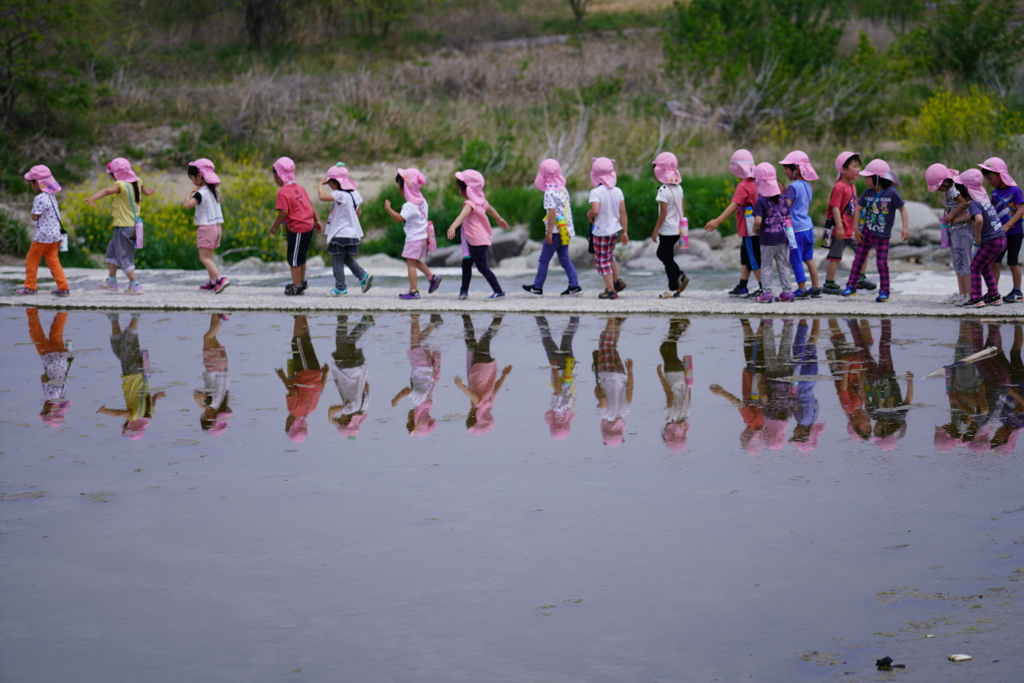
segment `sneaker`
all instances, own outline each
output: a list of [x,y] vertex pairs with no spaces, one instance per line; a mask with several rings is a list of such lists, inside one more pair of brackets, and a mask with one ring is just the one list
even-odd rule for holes
[[888,301],[890,294],[888,290],[880,290],[878,295],[875,300],[878,302],[883,303]]
[[812,287],[807,290],[809,298],[821,298],[822,294],[822,289],[819,287]]
[[530,294],[541,296],[543,293],[542,289],[536,287],[531,284],[527,285],[522,285],[523,290]]
[[627,284],[621,279],[615,281],[614,286],[616,293],[620,292],[627,288]]
[[441,276],[433,275],[429,280],[428,293],[434,293],[439,287],[442,280]]
[[733,297],[747,297],[749,293],[747,288],[738,285],[727,292],[728,296]]
[[411,290],[407,292],[400,294],[399,298],[403,300],[416,300],[420,299],[420,294],[418,290]]
[[218,313],[218,318],[222,321],[226,322],[226,321],[230,320],[230,316],[229,315],[224,313],[220,313],[219,315]]
[[972,297],[963,304],[963,307],[970,308],[974,308],[983,307],[986,305],[985,301],[983,297]]
[[460,291],[458,298],[460,300],[464,300],[468,299],[468,292],[466,291]]
[[334,297],[339,297],[348,295],[347,287],[338,288],[334,287],[329,291],[328,295]]
[[764,290],[757,298],[758,303],[771,303],[774,301],[774,297],[770,291]]
[[290,283],[285,286],[284,293],[287,296],[293,296],[302,295],[304,290],[301,287],[301,285],[298,287],[291,283]]
[[15,291],[15,295],[20,295],[18,296],[27,295],[36,295],[39,291],[36,289],[30,289],[25,287],[21,287]]
[[997,291],[984,297],[984,301],[986,305],[993,306],[1002,305],[1003,301]]
[[848,285],[841,291],[841,296],[848,298],[857,294],[857,287],[855,286]]
[[129,282],[124,294],[131,295],[139,295],[143,294],[142,285],[137,280]]
[[216,294],[221,292],[230,285],[230,281],[225,277],[221,276],[215,284],[214,291]]
[[505,292],[501,291],[499,292],[495,292],[485,298],[488,300],[494,300],[501,299],[505,297]]
[[109,291],[118,291],[118,285],[116,281],[110,281],[109,279],[105,279],[100,281],[95,284],[98,289]]
[[871,291],[877,288],[877,284],[869,280],[866,275],[862,275],[856,286],[857,289],[862,289]]
[[563,291],[560,296],[580,296],[583,292],[582,288],[578,286],[574,287],[570,287]]
[[308,288],[308,281],[306,280],[302,280],[299,286],[298,291],[297,293],[300,294],[304,293]]
[[199,287],[199,291],[214,291],[217,286],[215,282],[210,281]]
[[685,273],[680,276],[677,289],[677,295],[682,293],[686,288],[691,280]]
[[834,282],[826,282],[824,286],[821,288],[822,294],[835,295],[840,295],[844,289]]
[[664,292],[659,295],[659,299],[665,299],[676,298],[680,296],[680,292],[675,290],[669,290]]
[[791,302],[796,300],[796,294],[792,292],[787,291],[783,291],[776,300],[782,302]]
[[66,289],[63,290],[59,289],[55,289],[50,292],[55,296],[60,297],[70,297],[70,290]]
[[373,276],[368,273],[364,273],[364,276],[360,280],[361,290],[364,294],[372,287],[373,283]]
[[957,302],[954,305],[958,307],[962,307],[970,300],[971,296],[966,294],[962,295],[959,295]]
[[945,299],[943,303],[956,305],[958,301],[960,301],[962,295],[958,293],[953,293],[946,299]]
[[603,290],[599,295],[599,299],[617,299],[618,295],[616,291],[612,290]]
[[1024,300],[1024,296],[1020,290],[1014,289],[1007,296],[1003,297],[1002,301],[1006,303],[1018,303]]
[[753,291],[748,294],[748,298],[759,299],[764,292],[764,291],[760,286],[757,290]]
[[793,293],[793,300],[799,301],[800,300],[806,300],[810,298],[810,294],[808,290],[803,289],[799,289]]

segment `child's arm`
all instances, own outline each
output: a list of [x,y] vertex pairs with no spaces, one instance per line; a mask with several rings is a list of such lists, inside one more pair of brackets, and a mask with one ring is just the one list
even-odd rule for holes
[[730,203],[720,216],[708,222],[704,227],[704,231],[714,231],[731,215],[735,213],[739,207],[735,202],[730,202]]
[[85,200],[90,207],[95,206],[95,202],[107,196],[120,193],[120,185],[114,185],[114,186],[105,188]]
[[288,391],[291,392],[293,387],[293,382],[285,375],[284,370],[279,368],[275,371],[279,377]]
[[556,210],[553,208],[547,210],[547,224],[545,240],[547,244],[553,244],[553,232],[557,223]]
[[624,201],[619,203],[619,217],[622,228],[620,242],[624,245],[628,244],[629,239],[628,236],[628,218]]
[[321,221],[319,214],[314,210],[313,218],[314,220],[314,228],[317,233],[321,233],[324,231],[324,227]]
[[140,180],[140,190],[142,195],[147,196],[153,196],[156,194],[156,190],[147,187],[141,184]]
[[472,407],[476,407],[479,403],[480,399],[479,395],[474,392],[464,384],[460,376],[455,376],[454,381],[458,388],[470,399]]
[[974,226],[974,245],[980,245],[981,241],[981,237],[983,225],[983,220],[981,214],[977,214],[973,216]]
[[334,406],[331,406],[328,411],[328,418],[330,422],[335,422],[335,415],[342,411],[343,407],[344,406],[338,405]]
[[472,205],[468,203],[465,203],[461,212],[453,222],[447,232],[448,240],[454,240],[456,229],[460,227],[464,221],[472,211]]
[[195,390],[193,394],[194,399],[198,407],[205,409],[207,406],[205,402],[209,395],[201,390]]
[[271,227],[269,232],[271,236],[276,236],[277,230],[287,219],[288,214],[287,210],[281,209],[277,209],[277,216],[274,222]]
[[627,359],[625,363],[627,371],[626,396],[627,403],[631,403],[633,394],[634,384],[633,362],[632,359]]
[[753,230],[754,235],[759,235],[761,225],[762,225],[762,216],[755,216]]
[[965,214],[960,220],[955,220],[966,211],[970,203],[970,199],[961,196],[958,201],[958,205],[951,213],[947,214],[946,219],[947,224],[957,222],[966,222],[971,218]]
[[391,206],[390,200],[385,200],[385,209],[391,218],[398,222],[403,222],[406,220],[399,213],[394,211]]
[[155,411],[156,406],[159,399],[163,398],[167,395],[163,390],[152,395],[151,399],[152,409]]
[[196,187],[192,187],[187,191],[186,196],[183,203],[183,208],[187,209],[191,209],[198,205],[198,200],[194,196],[200,189]]
[[122,417],[126,417],[130,416],[130,412],[126,410],[109,409],[102,405],[97,411],[96,410],[97,414],[102,414],[110,416]]
[[909,405],[913,403],[914,390],[913,381],[914,377],[913,373],[908,371],[906,375],[907,387],[907,392],[904,404]]
[[659,202],[659,214],[653,229],[652,242],[657,243],[659,232],[664,222],[667,215],[667,203],[663,202]]
[[328,192],[325,192],[323,188],[329,186],[326,176],[320,183],[317,187],[318,195],[318,199],[323,202],[334,201],[334,197]]
[[904,242],[910,239],[910,216],[907,212],[907,206],[900,206],[900,221],[903,225],[903,232],[902,236]]
[[489,206],[487,210],[487,215],[494,219],[502,229],[506,231],[510,230],[510,226],[498,213],[493,207]]
[[495,385],[495,395],[499,391],[508,374],[512,371],[513,367],[514,366],[510,365],[504,368],[501,376],[497,381]]
[[1007,222],[1003,227],[1005,232],[1007,232],[1017,224],[1021,219],[1024,214],[1024,204],[1020,204],[1013,215]]
[[329,366],[325,363],[321,370],[321,383],[320,394],[324,390],[329,373]]
[[668,383],[663,370],[663,365],[659,364],[657,367],[657,374],[665,394],[667,406],[672,406],[674,403],[674,394],[671,387]]
[[600,202],[592,201],[590,204],[590,208],[587,213],[587,217],[589,222],[593,224],[596,218],[600,211]]
[[410,394],[412,390],[411,386],[407,386],[400,391],[392,400],[391,403],[392,407],[396,407],[401,399]]
[[737,408],[742,408],[742,403],[738,398],[719,385],[713,383],[709,388],[711,392],[726,399]]

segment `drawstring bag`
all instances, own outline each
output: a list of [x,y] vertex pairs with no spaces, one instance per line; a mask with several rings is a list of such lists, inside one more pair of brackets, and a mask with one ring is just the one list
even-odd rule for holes
[[144,245],[144,224],[136,209],[133,194],[133,188],[130,188],[128,183],[125,183],[125,188],[128,194],[135,220],[134,229],[135,227],[135,249],[142,249]]
[[418,206],[421,216],[427,221],[427,252],[432,252],[438,249],[436,238],[435,230],[433,222],[427,219],[427,215],[422,204]]

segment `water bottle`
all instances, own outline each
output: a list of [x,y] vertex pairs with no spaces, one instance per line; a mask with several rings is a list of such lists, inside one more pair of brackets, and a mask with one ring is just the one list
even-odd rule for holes
[[744,209],[744,216],[746,225],[747,233],[750,237],[754,235],[754,228],[755,218],[753,214],[753,207],[749,206]]
[[134,234],[135,238],[135,249],[142,249],[144,245],[144,227],[142,219],[138,218],[135,223],[135,230]]
[[794,250],[797,246],[794,229],[790,219],[786,218],[784,225],[785,235],[790,248]]
[[679,244],[681,249],[688,249],[689,243],[689,237],[688,218],[684,217],[680,220],[679,229],[680,227],[680,235]]
[[940,224],[940,240],[942,248],[949,248],[951,245],[949,233],[950,231],[949,226],[944,220]]
[[67,252],[69,249],[69,237],[66,231],[62,230],[61,235],[59,251],[62,252]]
[[568,232],[568,222],[565,215],[556,215],[556,225],[560,238],[560,243],[563,245],[569,245],[571,238]]

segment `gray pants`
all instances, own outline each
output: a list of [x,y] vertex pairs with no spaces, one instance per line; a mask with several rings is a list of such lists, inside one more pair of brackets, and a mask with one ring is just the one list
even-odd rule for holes
[[328,252],[332,257],[332,266],[336,288],[341,289],[346,288],[346,283],[344,269],[347,266],[354,276],[361,281],[366,272],[358,263],[353,256],[358,254],[359,244],[358,240],[333,241],[328,244]]
[[135,226],[115,226],[114,234],[108,245],[105,256],[106,262],[115,265],[127,273],[132,272],[135,268]]
[[777,245],[765,246],[762,242],[761,247],[761,281],[762,289],[766,292],[772,292],[773,273],[777,268],[782,292],[791,292],[793,283],[791,276],[791,267],[789,261],[789,254],[790,248],[788,243]]
[[957,227],[950,230],[949,235],[951,250],[951,261],[953,269],[958,276],[969,276],[972,257],[973,240],[974,234],[973,223],[969,223],[962,227]]

